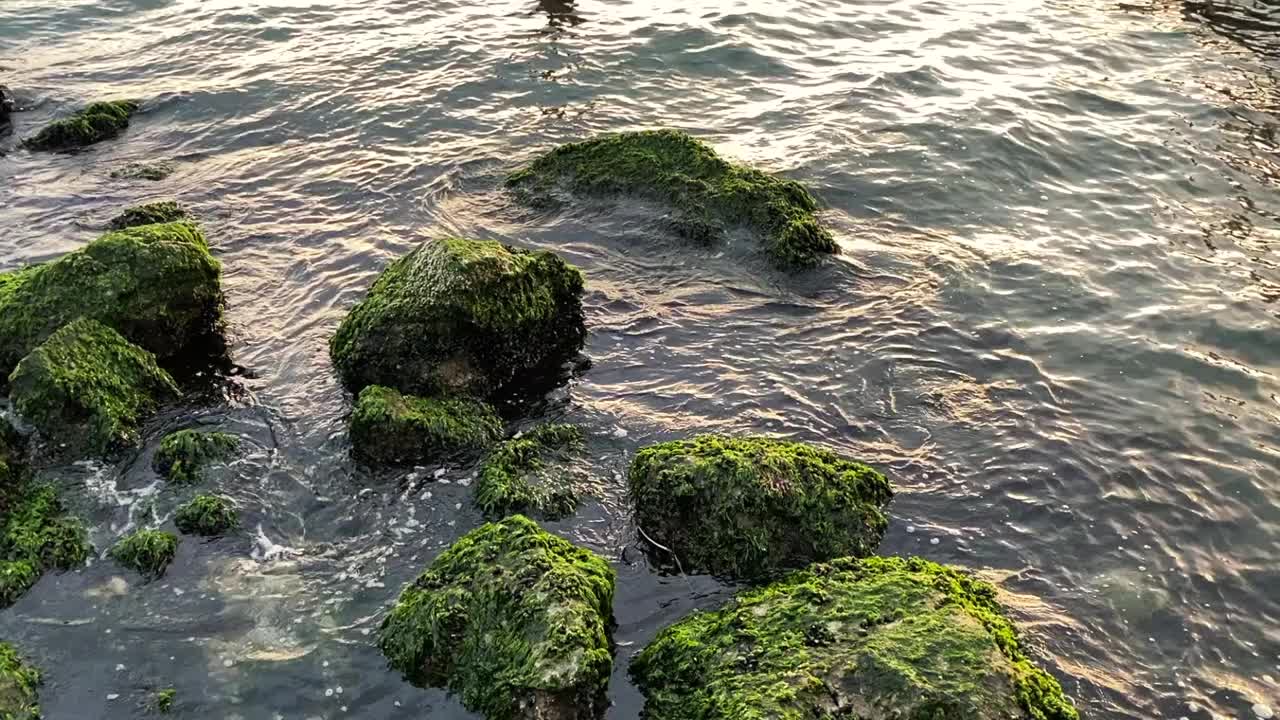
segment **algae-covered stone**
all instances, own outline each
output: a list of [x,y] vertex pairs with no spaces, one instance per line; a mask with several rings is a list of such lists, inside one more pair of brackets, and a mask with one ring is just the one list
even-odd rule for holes
[[586,720],[599,716],[612,665],[610,639],[615,574],[602,557],[543,531],[527,517],[513,516],[498,523],[486,524],[461,538],[435,560],[424,574],[406,588],[379,630],[378,644],[392,667],[420,686],[445,687],[460,697],[464,706],[492,720]]
[[169,374],[157,366],[154,355],[131,343],[114,330],[95,320],[79,319],[64,326],[20,362],[9,378],[11,399],[18,412],[47,437],[72,447],[98,453],[135,442],[140,423],[162,403],[177,398],[179,391]]
[[761,437],[735,438],[705,434],[686,440],[663,443],[642,449],[633,460],[628,475],[630,497],[635,504],[636,522],[652,542],[676,552],[680,567],[689,572],[700,571],[736,578],[755,578],[821,560],[845,556],[862,557],[874,551],[888,523],[881,509],[893,495],[886,477],[871,468],[815,446]]
[[191,483],[200,479],[206,466],[217,462],[224,461],[234,456],[239,446],[238,437],[220,432],[202,432],[191,429],[184,429],[167,434],[161,441],[160,446],[153,458],[153,468],[172,483]]
[[121,565],[134,570],[148,579],[161,577],[175,556],[179,538],[171,533],[152,529],[136,531],[123,539],[110,550],[110,556]]
[[395,463],[443,459],[461,453],[478,450],[496,441],[502,432],[502,422],[492,407],[480,401],[464,398],[423,398],[403,394],[393,389],[372,384],[360,392],[350,420],[350,432],[353,449],[358,456],[372,462]]
[[646,697],[645,720],[769,718],[780,720],[845,717],[866,720],[1076,720],[1078,714],[1053,677],[1031,663],[997,601],[995,588],[962,572],[920,559],[870,558],[817,564],[768,587],[744,591],[717,612],[696,612],[660,633],[633,661],[629,670]]
[[153,696],[152,701],[152,705],[158,713],[167,714],[171,712],[175,703],[176,697],[176,689],[171,687],[156,691]]
[[146,225],[159,224],[190,220],[191,216],[185,208],[174,200],[152,202],[128,207],[112,219],[109,223],[110,228],[117,231]]
[[239,523],[238,514],[228,499],[214,495],[200,495],[180,507],[175,514],[174,521],[178,529],[185,534],[210,537],[222,535],[237,527]]
[[577,426],[566,424],[548,424],[537,427],[521,436],[504,442],[495,449],[482,465],[475,488],[475,503],[487,518],[499,518],[516,513],[533,514],[552,520],[568,516],[576,510],[580,502],[573,480],[562,468],[548,469],[547,460],[563,460],[571,453],[580,449],[583,443],[582,430]]
[[700,242],[721,237],[730,226],[746,225],[762,236],[767,254],[785,269],[816,264],[823,255],[840,252],[831,234],[817,220],[818,203],[803,186],[721,158],[710,146],[678,130],[615,133],[558,147],[509,177],[508,184],[519,198],[536,205],[552,204],[558,191],[608,197],[629,195],[666,203],[674,210],[677,229]]
[[0,642],[0,717],[4,720],[40,720],[41,716],[37,693],[41,678],[39,671],[22,660],[15,648],[7,642]]
[[44,128],[36,135],[26,140],[25,145],[32,150],[47,151],[67,150],[82,147],[115,137],[128,126],[130,117],[138,110],[139,104],[131,99],[93,103],[67,118],[55,121]]
[[219,263],[210,255],[203,233],[192,223],[178,222],[148,225],[105,234],[81,249],[50,262],[0,274],[0,375],[7,375],[19,360],[58,329],[81,316],[100,321],[165,361],[209,349],[209,342],[220,335],[223,302]]
[[110,178],[115,179],[134,179],[145,180],[153,182],[163,180],[173,173],[175,169],[173,163],[166,161],[158,161],[154,162],[131,162],[122,167],[110,172]]
[[585,335],[582,305],[583,277],[578,270],[550,252],[518,249],[495,242],[449,238],[430,241],[392,264],[382,273],[366,296],[343,321],[330,343],[331,357],[344,383],[354,392],[374,383],[421,396],[463,394],[494,400],[508,386],[534,383],[581,348]]

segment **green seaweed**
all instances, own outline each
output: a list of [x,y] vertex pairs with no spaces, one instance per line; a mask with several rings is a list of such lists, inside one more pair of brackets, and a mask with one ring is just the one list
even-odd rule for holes
[[551,252],[516,249],[497,242],[448,238],[429,242],[390,264],[341,324],[330,343],[330,354],[343,383],[355,393],[369,385],[381,385],[422,396],[458,394],[494,400],[510,386],[536,384],[580,349],[586,337],[581,299],[584,285],[581,272]]
[[166,161],[157,161],[155,162],[131,162],[122,167],[110,172],[110,178],[115,179],[139,179],[153,182],[163,180],[173,173],[175,169],[173,163]]
[[109,226],[111,230],[117,231],[149,225],[169,223],[190,220],[191,216],[185,208],[175,201],[157,201],[128,207],[110,221]]
[[238,514],[229,500],[223,497],[214,495],[199,495],[187,503],[179,507],[174,517],[175,526],[184,534],[211,537],[223,535],[240,525]]
[[182,484],[196,482],[202,477],[204,469],[209,465],[233,457],[239,446],[239,439],[235,436],[220,432],[201,432],[190,428],[166,434],[153,458],[153,468],[170,482]]
[[41,716],[37,692],[42,679],[39,671],[22,660],[15,647],[6,642],[0,642],[0,720],[40,720]]
[[153,697],[152,704],[156,711],[161,714],[167,714],[172,711],[176,698],[176,689],[171,687],[156,691]]
[[203,234],[194,223],[176,222],[148,225],[105,234],[82,248],[52,261],[0,274],[0,377],[8,375],[19,361],[62,326],[82,316],[102,322],[165,362],[207,351],[221,334],[223,301],[219,263],[210,254]]
[[464,398],[423,398],[402,394],[394,389],[370,384],[359,393],[350,421],[350,433],[353,449],[357,456],[369,462],[390,463],[425,461],[447,458],[462,453],[478,450],[497,440],[502,430],[502,422],[492,407],[480,401]]
[[876,558],[816,564],[768,587],[744,591],[718,611],[694,613],[664,631],[632,661],[630,672],[646,696],[644,720],[810,720],[814,718],[854,717],[866,720],[1077,720],[1078,714],[1055,679],[1030,661],[996,599],[996,588],[961,571],[917,558]]
[[580,708],[584,712],[555,717],[587,717],[602,707],[612,664],[610,638],[615,575],[604,559],[542,530],[525,516],[513,516],[497,523],[488,523],[462,537],[434,560],[428,569],[406,588],[379,629],[378,642],[391,667],[403,673],[409,681],[422,686],[445,687],[459,696],[464,706],[493,720],[550,717],[539,713],[549,708]]
[[831,234],[817,222],[818,203],[803,186],[721,158],[710,146],[681,131],[666,129],[613,134],[559,146],[508,178],[507,183],[519,199],[535,205],[553,204],[556,191],[563,187],[573,193],[591,196],[633,195],[666,203],[675,211],[678,231],[701,242],[722,236],[730,225],[744,224],[762,235],[766,252],[782,268],[800,268],[815,265],[823,255],[840,252]]
[[688,572],[703,571],[732,578],[757,579],[819,560],[845,556],[862,557],[874,551],[888,523],[881,509],[893,495],[889,483],[881,473],[823,448],[770,438],[703,435],[688,439],[658,444],[639,450],[629,469],[628,484],[637,523],[658,550],[675,552],[679,567]]
[[34,136],[23,141],[27,148],[38,151],[53,151],[68,150],[86,146],[117,136],[128,126],[130,117],[139,109],[139,103],[132,100],[118,100],[93,103],[70,116],[53,122],[42,129]]
[[85,529],[78,519],[66,514],[54,488],[31,481],[24,470],[16,485],[7,491],[0,534],[0,607],[10,606],[29,589],[46,570],[69,570],[84,565],[91,550]]
[[110,551],[110,556],[123,566],[134,570],[148,579],[160,578],[174,558],[179,540],[174,534],[152,529],[137,531],[119,541]]
[[578,507],[580,500],[571,480],[561,473],[550,476],[543,472],[547,459],[581,449],[584,435],[579,427],[567,424],[546,424],[538,427],[519,437],[503,442],[489,456],[481,467],[474,493],[475,504],[487,518],[499,518],[518,513],[538,515],[546,519],[555,520],[571,515]]
[[18,412],[48,438],[96,453],[102,453],[136,441],[139,424],[163,402],[176,398],[180,394],[172,378],[158,366],[152,354],[130,343],[116,331],[96,321],[82,318],[65,325],[21,361],[10,376],[10,396]]

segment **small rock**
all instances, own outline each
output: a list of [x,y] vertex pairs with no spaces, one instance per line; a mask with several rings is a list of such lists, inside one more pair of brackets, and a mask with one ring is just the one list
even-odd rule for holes
[[1269,720],[1274,717],[1274,712],[1272,708],[1267,705],[1260,703],[1253,705],[1252,710],[1255,715],[1262,720]]
[[930,539],[930,544],[932,545],[936,545],[940,544],[940,539],[935,537]]
[[107,701],[113,701],[119,698],[119,694],[115,693],[111,693],[106,696]]

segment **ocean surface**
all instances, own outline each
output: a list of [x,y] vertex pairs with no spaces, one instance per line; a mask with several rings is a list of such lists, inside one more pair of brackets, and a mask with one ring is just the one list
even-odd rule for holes
[[[147,446],[112,463],[79,462],[45,472],[88,524],[99,554],[130,529],[162,523],[194,490],[165,487],[149,467],[162,432],[197,423],[242,435],[247,452],[206,482],[239,504],[246,532],[209,543],[185,537],[166,577],[148,585],[99,556],[81,571],[49,575],[0,618],[0,632],[47,671],[42,702],[48,720],[138,719],[156,688],[176,688],[175,718],[282,719],[474,718],[443,691],[416,689],[386,668],[372,635],[399,589],[480,518],[470,505],[470,465],[372,472],[349,459],[345,396],[328,363],[327,339],[385,264],[430,238],[456,234],[557,251],[586,271],[590,368],[534,416],[584,423],[591,451],[582,464],[601,490],[575,518],[547,527],[608,557],[618,571],[616,657],[608,719],[637,719],[643,700],[625,674],[629,658],[669,622],[723,602],[734,589],[709,578],[662,575],[645,563],[624,501],[624,468],[638,446],[700,432],[761,433],[820,443],[879,466],[898,487],[882,551],[966,565],[1000,585],[1035,657],[1056,675],[1087,718],[1254,718],[1256,704],[1280,709],[1280,288],[1280,7],[1254,3],[1061,1],[949,2],[514,0],[1,0],[0,76],[24,105],[0,153],[0,271],[55,257],[92,240],[125,204],[175,197],[198,213],[225,271],[234,359],[245,369],[219,404],[174,409],[147,426]],[[557,144],[609,130],[684,128],[733,158],[806,183],[819,197],[844,254],[799,275],[774,271],[747,236],[707,250],[665,233],[659,206],[592,202],[547,215],[516,206],[501,188],[503,175]],[[88,101],[140,97],[145,108],[122,137],[76,154],[30,154],[15,142]],[[142,160],[171,160],[178,170],[164,182],[110,179],[111,170]]]

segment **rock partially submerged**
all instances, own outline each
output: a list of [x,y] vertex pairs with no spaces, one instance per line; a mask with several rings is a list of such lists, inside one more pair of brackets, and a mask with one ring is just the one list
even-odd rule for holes
[[237,527],[239,523],[238,514],[229,500],[223,497],[214,495],[200,495],[178,508],[174,518],[175,525],[183,534],[211,537],[223,535]]
[[130,228],[148,225],[190,220],[191,216],[184,207],[175,201],[158,201],[129,207],[109,221],[109,227],[113,230],[124,230]]
[[200,480],[206,466],[229,459],[234,456],[239,446],[238,437],[220,432],[201,432],[190,428],[166,434],[153,458],[153,469],[172,483],[191,483]]
[[479,450],[498,440],[502,431],[502,422],[492,407],[480,401],[463,398],[424,398],[406,395],[388,387],[369,385],[360,392],[350,420],[350,435],[356,455],[369,462],[393,463],[442,460],[463,453]]
[[0,126],[6,125],[9,121],[9,117],[17,109],[15,96],[7,86],[0,85]]
[[29,149],[40,151],[53,151],[68,150],[87,146],[117,136],[128,126],[130,117],[139,109],[139,104],[131,99],[93,103],[69,117],[51,123],[34,136],[24,141]]
[[632,196],[665,203],[674,210],[676,228],[697,241],[715,240],[735,225],[745,225],[762,236],[766,252],[776,264],[787,269],[814,265],[825,255],[840,252],[830,232],[818,224],[818,203],[803,186],[721,158],[710,146],[678,130],[657,130],[612,134],[560,146],[509,177],[507,183],[519,199],[535,205],[555,204],[558,191],[590,196]]
[[650,446],[638,452],[629,469],[628,484],[637,523],[651,541],[676,553],[679,567],[688,572],[703,571],[727,577],[753,579],[821,560],[847,556],[862,557],[874,551],[888,523],[881,509],[893,495],[889,484],[882,473],[819,447],[762,437],[735,438],[713,435],[702,436]]
[[112,171],[109,176],[113,179],[137,179],[155,182],[165,179],[175,171],[175,167],[173,163],[166,161],[156,161],[154,162],[131,162],[122,167]]
[[378,642],[392,667],[420,686],[447,687],[467,708],[492,720],[590,720],[602,712],[612,663],[610,640],[615,573],[601,557],[545,532],[524,516],[513,516],[498,523],[486,524],[458,540],[406,589],[380,628]]
[[845,717],[872,720],[943,718],[950,720],[1077,720],[1078,714],[1053,677],[1031,663],[996,599],[995,588],[964,573],[920,559],[872,558],[861,560],[844,559],[816,565],[765,588],[745,591],[716,612],[696,612],[664,631],[632,661],[630,671],[646,697],[645,720],[768,718],[787,720]]
[[355,393],[369,385],[381,385],[419,396],[459,394],[494,400],[509,386],[532,384],[580,350],[585,337],[582,305],[583,277],[578,270],[550,252],[518,249],[492,241],[447,238],[429,242],[389,265],[365,297],[342,322],[330,344],[331,357],[345,385]]
[[536,515],[549,520],[556,520],[572,514],[581,502],[571,477],[561,468],[547,469],[547,460],[563,460],[570,454],[581,449],[584,435],[579,427],[567,424],[546,424],[500,444],[482,465],[475,488],[475,503],[487,518],[500,518],[516,513]]
[[10,397],[19,414],[38,429],[46,438],[94,453],[101,453],[135,442],[140,423],[163,403],[177,398],[180,392],[171,376],[158,366],[153,355],[131,343],[114,330],[97,321],[81,318],[65,325],[21,361],[10,376]]
[[121,565],[134,570],[148,580],[162,577],[175,556],[179,538],[171,533],[151,529],[137,531],[124,538],[110,550],[110,556]]
[[166,362],[206,353],[220,342],[223,303],[219,263],[210,254],[202,231],[192,223],[175,222],[140,226],[105,234],[81,249],[53,261],[0,274],[0,377],[8,374],[21,359],[58,329],[81,316],[102,322]]
[[0,642],[0,718],[7,720],[40,720],[41,712],[38,703],[37,691],[41,681],[40,672],[24,662],[14,647],[7,642]]

